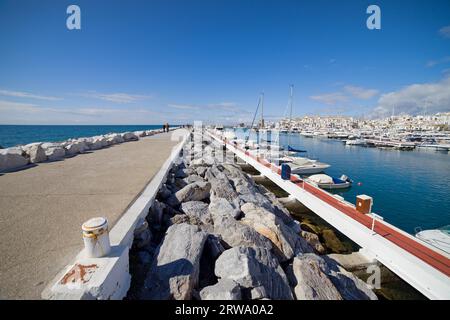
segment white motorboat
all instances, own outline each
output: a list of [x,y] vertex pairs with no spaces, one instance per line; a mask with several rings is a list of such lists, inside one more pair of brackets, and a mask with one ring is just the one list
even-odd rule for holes
[[358,139],[354,140],[346,140],[346,145],[353,145],[362,146],[366,145],[366,141],[363,139]]
[[301,131],[303,132],[300,132],[300,136],[301,135],[305,137],[311,138],[315,136],[314,135],[312,132],[305,131]]
[[415,236],[419,239],[434,247],[435,247],[449,254],[450,252],[450,225],[449,225],[436,229],[426,230],[422,230],[416,228],[416,232]]
[[343,175],[339,178],[335,178],[327,175],[325,174],[316,174],[307,178],[307,180],[315,184],[319,187],[323,189],[333,190],[336,189],[343,189],[351,187],[352,183],[352,180],[347,177],[348,176]]
[[328,164],[319,162],[315,160],[311,160],[307,158],[297,157],[288,157],[286,158],[291,158],[292,160],[288,162],[289,161],[285,162],[291,167],[291,173],[294,174],[306,175],[319,173],[330,167],[330,165]]

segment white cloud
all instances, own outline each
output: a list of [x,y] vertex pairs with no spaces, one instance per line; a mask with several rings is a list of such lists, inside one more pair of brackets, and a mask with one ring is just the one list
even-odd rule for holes
[[437,65],[442,64],[449,62],[450,62],[450,56],[447,56],[440,59],[427,61],[426,65],[428,67],[433,67]]
[[28,98],[35,99],[52,101],[61,100],[61,98],[50,96],[46,96],[33,94],[28,92],[18,91],[4,90],[0,90],[0,95],[7,96],[22,98]]
[[168,107],[177,109],[186,110],[197,110],[200,108],[197,106],[181,104],[168,104]]
[[39,107],[38,106],[34,104],[24,103],[12,102],[10,101],[0,100],[0,111],[4,112],[7,111],[17,111],[30,112],[34,112],[39,111]]
[[90,98],[94,98],[116,103],[135,103],[135,102],[143,100],[152,98],[151,96],[147,95],[128,94],[126,93],[99,93],[94,92],[83,95],[84,96]]
[[333,105],[339,102],[346,102],[349,98],[343,94],[339,92],[333,92],[335,93],[330,93],[319,95],[310,96],[311,99],[317,101],[321,102],[326,104]]
[[165,116],[164,112],[158,112],[145,108],[129,108],[123,109],[111,108],[89,107],[72,108],[68,107],[49,107],[26,103],[19,103],[10,101],[0,100],[0,123],[5,124],[75,124],[79,123],[86,124],[125,124],[162,123]]
[[445,26],[443,27],[439,30],[439,34],[445,38],[450,38],[450,24],[449,26]]
[[426,113],[431,114],[446,111],[450,111],[450,77],[446,77],[440,81],[431,83],[413,84],[396,91],[384,94],[379,98],[378,103],[372,114],[375,117],[380,117],[389,116],[395,107],[395,114],[404,113],[413,115]]
[[346,91],[353,96],[359,99],[367,100],[373,97],[379,93],[379,91],[375,89],[366,89],[362,87],[348,85],[344,87],[345,91]]

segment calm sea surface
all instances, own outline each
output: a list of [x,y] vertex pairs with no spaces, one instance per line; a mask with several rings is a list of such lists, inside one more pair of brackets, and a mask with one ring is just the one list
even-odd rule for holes
[[[385,150],[376,148],[369,148],[357,146],[347,146],[341,141],[329,139],[307,138],[292,133],[288,139],[288,134],[280,134],[280,144],[287,147],[288,142],[291,146],[307,150],[306,157],[330,164],[332,166],[324,172],[335,177],[340,177],[343,173],[350,177],[354,182],[353,186],[347,191],[338,193],[350,202],[355,203],[357,194],[367,194],[374,198],[373,212],[383,216],[386,221],[410,233],[414,233],[415,227],[420,227],[424,229],[435,228],[450,224],[450,154],[441,152],[420,150],[408,151]],[[356,185],[360,182],[361,186]]]
[[162,125],[0,125],[0,145],[4,148],[14,146],[21,144],[26,144],[34,142],[49,142],[60,141],[72,138],[86,137],[115,132],[135,131],[157,129],[162,128]]

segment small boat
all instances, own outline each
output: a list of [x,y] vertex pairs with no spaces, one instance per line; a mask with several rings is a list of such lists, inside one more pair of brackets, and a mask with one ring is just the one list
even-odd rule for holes
[[367,144],[365,140],[363,139],[358,139],[354,140],[346,140],[346,145],[354,145],[363,146]]
[[300,153],[304,153],[308,151],[305,150],[297,149],[290,146],[288,146],[288,151],[289,151]]
[[316,174],[307,178],[307,180],[312,182],[322,189],[327,189],[331,190],[338,189],[343,189],[351,187],[353,181],[346,176],[347,175],[343,175],[339,178],[336,178],[329,176],[325,174]]
[[330,165],[328,164],[319,162],[315,160],[311,160],[307,158],[297,157],[290,157],[291,161],[286,163],[291,167],[291,173],[294,174],[306,175],[319,173],[330,167]]
[[448,254],[450,253],[450,225],[448,225],[437,229],[425,230],[421,230],[420,228],[416,228],[416,232],[415,237],[425,242],[430,245],[443,251]]

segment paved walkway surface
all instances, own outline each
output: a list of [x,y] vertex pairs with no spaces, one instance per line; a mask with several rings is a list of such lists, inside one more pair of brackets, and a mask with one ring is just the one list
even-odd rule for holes
[[170,154],[172,149],[178,143],[170,139],[171,132],[148,137],[134,142],[128,142],[55,162],[38,164],[37,166],[15,172],[0,175],[0,299],[39,299],[41,292],[63,267],[69,263],[83,247],[81,232],[81,223],[94,216],[106,216],[111,228],[159,170]]

